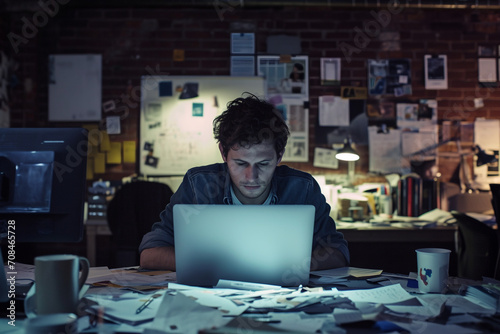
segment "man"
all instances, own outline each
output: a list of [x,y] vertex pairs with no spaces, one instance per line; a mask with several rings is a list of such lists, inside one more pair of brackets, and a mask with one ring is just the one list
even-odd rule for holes
[[349,253],[346,241],[341,233],[337,231],[334,221],[330,216],[330,207],[321,193],[319,185],[310,174],[282,165],[278,166],[282,159],[289,134],[288,128],[280,113],[270,104],[252,95],[244,98],[238,98],[228,104],[228,109],[214,120],[214,132],[224,163],[192,168],[185,175],[182,183],[172,197],[170,202],[160,216],[161,221],[153,225],[152,230],[144,236],[140,246],[140,265],[145,268],[175,270],[175,255],[172,207],[176,204],[261,204],[265,205],[286,204],[310,204],[315,206],[315,219],[311,265],[311,269],[315,270],[347,266],[349,262]]

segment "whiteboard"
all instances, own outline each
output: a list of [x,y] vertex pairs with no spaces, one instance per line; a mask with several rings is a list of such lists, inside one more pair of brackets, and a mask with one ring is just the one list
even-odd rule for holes
[[144,176],[160,176],[183,175],[192,167],[205,165],[222,161],[216,142],[213,136],[213,119],[225,110],[228,102],[240,97],[246,92],[252,93],[261,99],[265,99],[265,80],[261,77],[201,76],[144,76],[141,80],[141,96],[139,162],[140,174]]

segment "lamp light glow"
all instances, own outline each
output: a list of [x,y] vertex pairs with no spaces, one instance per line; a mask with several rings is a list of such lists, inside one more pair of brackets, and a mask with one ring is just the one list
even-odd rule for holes
[[358,153],[352,148],[351,143],[352,142],[350,137],[349,137],[345,139],[344,143],[344,147],[337,152],[335,156],[338,160],[345,161],[356,161],[360,158]]

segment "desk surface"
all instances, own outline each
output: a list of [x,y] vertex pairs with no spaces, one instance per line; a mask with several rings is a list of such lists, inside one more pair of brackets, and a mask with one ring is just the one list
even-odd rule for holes
[[[390,261],[384,262],[384,248],[394,250],[394,247],[401,247],[410,246],[414,249],[422,246],[439,247],[449,248],[454,246],[454,235],[456,230],[456,226],[445,226],[422,228],[409,227],[401,224],[394,224],[386,226],[374,226],[368,223],[357,223],[336,222],[338,230],[342,232],[345,238],[349,243],[349,247],[355,259],[363,259],[363,262],[357,264],[358,266],[365,267],[372,265],[382,268],[386,268],[393,272],[406,272],[412,265],[407,260],[403,259],[399,261],[395,258]],[[98,265],[97,257],[98,247],[96,240],[97,236],[110,236],[111,234],[106,220],[96,219],[86,220],[87,242],[87,257],[92,267]],[[403,252],[400,254],[408,254],[413,258],[413,253],[409,251]],[[453,258],[451,269],[454,274],[455,265]]]
[[415,249],[429,247],[450,249],[452,252],[450,256],[450,275],[457,275],[457,256],[455,250],[455,234],[457,230],[456,225],[438,226],[422,228],[418,227],[411,227],[405,224],[394,224],[386,226],[375,226],[369,223],[353,223],[339,222],[337,227],[339,231],[343,233],[347,241],[351,256],[351,265],[357,267],[383,269],[389,272],[409,273],[416,270],[416,266]]
[[360,224],[354,223],[350,226],[345,223],[340,223],[337,227],[338,230],[343,233],[345,238],[350,242],[393,242],[397,243],[414,242],[453,242],[457,228],[455,225],[445,226],[429,227],[425,228],[411,227],[385,226],[372,226],[366,223]]
[[[256,333],[267,328],[274,331],[279,330],[296,333],[312,333],[329,328],[328,332],[360,330],[364,333],[381,333],[374,325],[391,324],[393,332],[405,330],[409,333],[499,333],[498,316],[493,309],[484,308],[476,301],[468,299],[457,293],[464,283],[475,284],[479,283],[449,278],[447,294],[422,294],[413,286],[408,278],[391,276],[375,276],[376,280],[363,278],[353,279],[336,278],[341,281],[320,286],[312,281],[310,286],[302,289],[276,289],[250,292],[241,290],[200,288],[177,285],[173,281],[176,273],[166,272],[139,273],[132,270],[119,270],[107,271],[102,268],[92,268],[90,278],[86,281],[93,284],[82,301],[80,316],[84,325],[89,313],[98,313],[106,319],[100,327],[89,328],[85,333],[112,333],[120,326],[120,330],[130,333],[149,333],[145,328],[155,328],[155,334],[167,333],[166,328],[176,333],[197,333],[199,329],[204,329],[201,333]],[[18,320],[16,328],[3,327],[11,330],[2,333],[23,333],[22,320]],[[140,314],[135,311],[152,297],[156,296]],[[99,281],[111,281],[114,285],[101,285]],[[154,284],[158,285],[152,290],[145,290],[146,285],[150,288]],[[8,319],[2,319],[0,326],[7,324]],[[476,332],[470,327],[482,329]],[[488,323],[495,327],[484,327]]]

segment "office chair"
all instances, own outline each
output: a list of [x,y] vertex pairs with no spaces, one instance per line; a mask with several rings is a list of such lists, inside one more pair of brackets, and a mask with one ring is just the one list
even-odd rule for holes
[[500,277],[500,184],[498,184],[490,183],[490,188],[492,197],[491,201],[495,216],[495,217],[497,224],[497,229],[496,229],[498,240],[499,248],[496,266],[495,273],[495,278],[499,279]]
[[113,267],[120,267],[135,266],[139,265],[139,255],[138,248],[144,234],[150,231],[153,224],[160,220],[159,215],[170,201],[173,192],[168,185],[156,182],[140,181],[133,181],[122,186],[116,193],[108,205],[107,212],[107,218],[110,229],[112,233],[111,241],[114,252],[114,263]]
[[457,211],[451,211],[451,213],[456,220],[458,226],[456,243],[457,241],[458,277],[477,280],[482,280],[483,277],[499,278],[498,271],[499,269],[497,264],[499,255],[499,243],[497,231],[488,226],[482,222],[472,217]]

